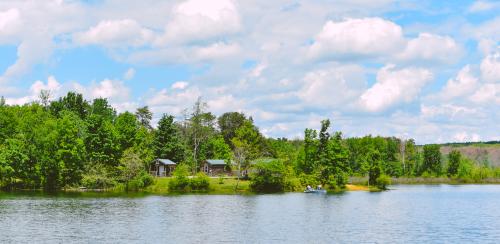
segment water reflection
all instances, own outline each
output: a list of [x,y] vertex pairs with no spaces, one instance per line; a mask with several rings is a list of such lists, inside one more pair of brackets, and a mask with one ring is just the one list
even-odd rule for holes
[[292,193],[287,194],[246,196],[208,195],[167,196],[135,195],[131,196],[88,194],[61,194],[48,196],[41,193],[29,194],[12,194],[0,193],[0,242],[16,243],[73,242],[96,243],[216,243],[225,242],[264,243],[318,243],[347,242],[352,243],[395,242],[399,243],[444,242],[458,243],[469,242],[495,242],[500,239],[500,187],[493,185],[476,185],[458,186],[437,185],[433,186],[396,186],[394,190],[380,193],[354,192],[331,195],[323,195]]

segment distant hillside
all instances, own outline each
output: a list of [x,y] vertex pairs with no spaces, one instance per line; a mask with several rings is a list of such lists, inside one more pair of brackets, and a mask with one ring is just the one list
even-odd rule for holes
[[478,164],[482,164],[487,163],[492,166],[500,167],[500,142],[487,142],[485,143],[455,143],[443,144],[441,147],[441,152],[445,155],[449,154],[450,151],[454,150],[459,150],[462,154],[470,159],[474,160]]

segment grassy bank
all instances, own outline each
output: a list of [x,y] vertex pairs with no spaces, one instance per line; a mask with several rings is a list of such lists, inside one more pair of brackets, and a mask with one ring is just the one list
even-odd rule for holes
[[[231,178],[223,178],[222,180],[219,178],[210,178],[210,186],[208,191],[198,192],[194,191],[190,193],[222,194],[251,194],[250,187],[250,181],[244,180],[239,181],[237,190],[235,191],[237,183],[237,179]],[[169,191],[168,185],[171,178],[167,177],[162,177],[158,178],[155,178],[154,184],[144,189],[143,191],[148,193],[157,194],[168,194],[172,193],[179,194],[178,192],[173,192]]]
[[[443,177],[401,177],[397,178],[391,178],[392,184],[500,184],[500,178],[488,178],[476,180],[470,179],[466,179]],[[356,185],[362,185],[367,186],[368,177],[350,177],[350,183]]]

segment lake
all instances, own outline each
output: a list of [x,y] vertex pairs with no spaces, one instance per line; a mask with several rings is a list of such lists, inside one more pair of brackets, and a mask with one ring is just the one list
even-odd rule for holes
[[0,243],[236,243],[438,243],[498,243],[500,239],[500,185],[426,185],[392,186],[392,190],[378,193],[360,192],[348,192],[343,194],[323,195],[296,193],[242,196],[234,195],[133,196],[107,196],[96,194],[61,194],[54,196],[40,194],[0,193]]

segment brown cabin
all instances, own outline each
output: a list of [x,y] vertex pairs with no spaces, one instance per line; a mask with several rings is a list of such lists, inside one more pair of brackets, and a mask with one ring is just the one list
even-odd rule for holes
[[225,160],[219,159],[209,159],[205,160],[201,167],[201,171],[205,173],[209,176],[213,176],[225,174],[231,174],[231,172],[228,168],[226,163]]
[[159,177],[171,176],[172,172],[175,170],[176,164],[176,163],[168,159],[156,159],[151,166],[150,171],[151,175]]

